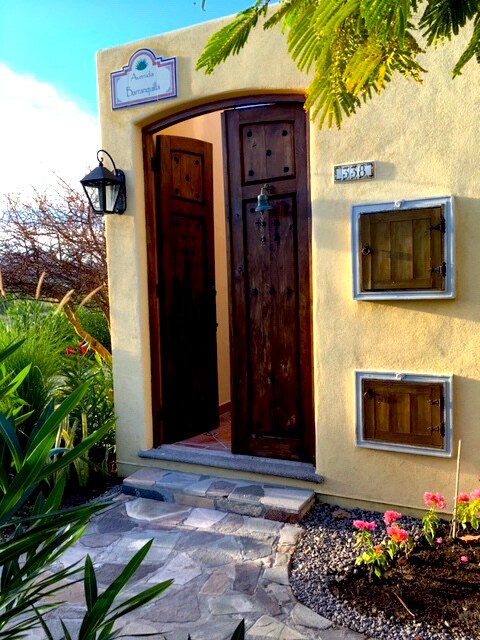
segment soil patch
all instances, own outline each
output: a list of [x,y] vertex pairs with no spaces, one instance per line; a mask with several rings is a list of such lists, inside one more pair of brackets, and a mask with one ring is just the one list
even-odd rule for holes
[[480,638],[480,541],[450,541],[445,538],[449,533],[445,530],[438,533],[445,539],[441,544],[434,543],[435,547],[429,547],[426,543],[412,552],[407,561],[401,560],[396,562],[386,571],[382,580],[376,578],[370,579],[365,570],[353,569],[339,582],[333,582],[328,586],[335,595],[363,613],[371,615],[383,611],[387,617],[393,617],[398,621],[415,621],[427,626],[446,628],[455,633],[460,637]]
[[435,537],[444,539],[430,547],[421,535],[421,522],[405,516],[401,520],[402,525],[418,543],[407,560],[394,561],[386,570],[382,580],[372,577],[364,566],[354,566],[358,555],[353,520],[376,521],[377,529],[372,533],[376,545],[386,532],[381,514],[357,509],[349,510],[318,503],[302,523],[305,532],[292,558],[290,580],[293,591],[298,600],[318,613],[338,624],[343,625],[376,640],[480,640],[480,542],[477,537],[479,532],[471,531],[472,540],[448,540],[448,524],[442,524]]

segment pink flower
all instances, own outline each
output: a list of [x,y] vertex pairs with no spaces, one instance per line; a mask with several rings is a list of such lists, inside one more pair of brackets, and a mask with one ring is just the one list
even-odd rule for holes
[[394,511],[386,511],[384,514],[383,519],[386,526],[388,526],[393,522],[401,518],[402,514],[398,512]]
[[369,522],[361,520],[354,520],[353,523],[353,527],[360,530],[364,530],[373,531],[376,527],[377,526],[375,522]]
[[469,502],[470,498],[469,494],[465,492],[461,492],[457,497],[457,502],[460,503],[465,503]]
[[466,556],[462,556],[461,555],[460,560],[463,563],[467,563],[469,562],[469,558]]
[[473,500],[478,499],[480,499],[480,489],[476,489],[471,493],[471,497]]
[[445,509],[446,505],[445,498],[439,493],[425,492],[423,497],[425,505],[429,508]]
[[441,544],[443,543],[443,539],[442,537],[438,537],[436,540],[437,544]]
[[394,542],[399,543],[404,542],[408,539],[409,535],[407,531],[398,527],[396,523],[390,527],[387,527],[387,532]]

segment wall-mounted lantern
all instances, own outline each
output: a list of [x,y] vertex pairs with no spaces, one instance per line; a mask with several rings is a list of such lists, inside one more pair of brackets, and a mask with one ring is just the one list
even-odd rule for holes
[[[111,214],[109,213],[123,214],[126,209],[126,198],[125,175],[122,170],[117,169],[113,160],[109,153],[102,149],[97,152],[97,159],[100,165],[92,171],[80,181],[83,187],[94,213],[101,214]],[[106,154],[109,158],[113,166],[114,172],[111,171],[103,166],[103,157],[99,157],[101,153]]]

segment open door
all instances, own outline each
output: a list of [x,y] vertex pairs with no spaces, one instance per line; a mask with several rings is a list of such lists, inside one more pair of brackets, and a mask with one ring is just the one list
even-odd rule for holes
[[212,150],[211,145],[203,141],[180,137],[159,135],[156,140],[155,176],[157,247],[158,256],[157,293],[160,302],[161,408],[159,415],[162,426],[162,442],[176,442],[214,428],[218,423],[218,403],[214,264]]
[[[307,158],[307,123],[302,104],[281,104],[224,111],[224,127],[229,229],[230,233],[231,311],[232,419],[232,451],[238,453],[312,462],[314,456],[311,325],[310,264],[310,215]],[[272,210],[259,213],[255,210],[260,189],[267,183]]]

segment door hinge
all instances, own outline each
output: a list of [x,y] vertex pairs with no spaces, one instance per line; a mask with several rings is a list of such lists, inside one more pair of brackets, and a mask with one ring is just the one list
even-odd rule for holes
[[447,270],[446,263],[447,262],[443,262],[440,266],[431,268],[431,273],[434,274],[440,274],[443,278],[444,276],[445,279]]
[[442,215],[441,220],[438,224],[434,225],[430,225],[429,228],[430,231],[439,231],[444,234],[445,234],[446,230],[446,224],[445,219]]
[[154,173],[159,173],[160,171],[160,162],[158,156],[153,156],[151,159],[151,168]]

